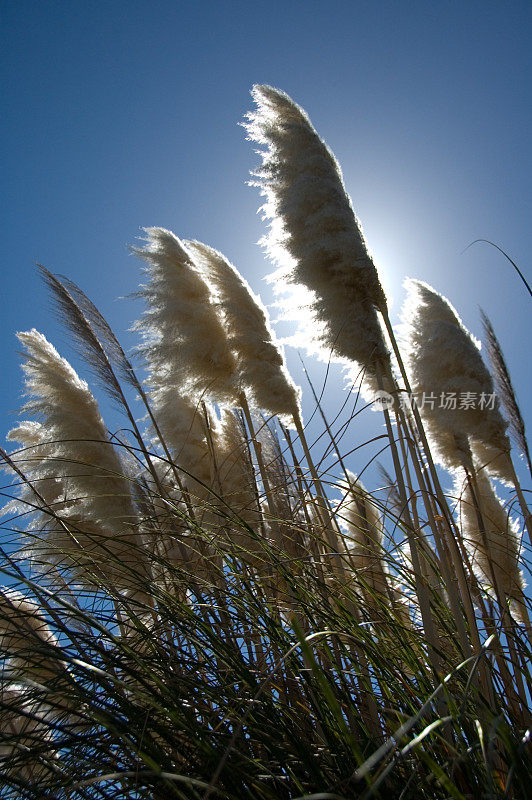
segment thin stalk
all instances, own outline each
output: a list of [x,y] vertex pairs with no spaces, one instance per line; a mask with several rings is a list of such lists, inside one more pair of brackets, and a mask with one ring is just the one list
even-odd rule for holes
[[[416,539],[416,534],[409,510],[409,503],[398,453],[389,412],[387,408],[382,408],[389,441],[399,493],[402,502],[404,523],[410,548],[416,589],[425,633],[429,647],[429,659],[436,676],[440,674],[441,664],[438,652],[437,637],[430,607],[430,596],[427,585],[423,579]],[[381,366],[377,363],[377,380],[379,389],[383,390],[384,386]]]
[[[483,509],[480,492],[474,471],[466,469],[466,476],[474,505],[480,532],[488,561],[492,580],[501,616],[501,620],[506,629],[505,633],[514,674],[514,680],[516,685],[522,713],[527,709],[528,703],[517,658],[517,654],[511,638],[515,625],[507,609],[507,598],[500,584],[491,558],[484,519],[486,515]],[[511,687],[506,686],[506,691],[511,691]]]
[[[448,543],[454,568],[459,578],[463,599],[467,611],[471,632],[477,626],[472,624],[471,611],[471,603],[468,592],[464,590],[467,580],[459,546],[460,536],[441,486],[419,410],[414,402],[412,408],[412,413],[423,448],[422,456],[426,459],[428,471],[434,488],[440,512],[446,521],[449,536]],[[412,391],[408,376],[389,316],[386,309],[381,310],[384,322],[396,359],[407,394],[412,397]],[[475,638],[479,637],[477,632]]]
[[311,456],[304,432],[302,421],[299,415],[295,414],[293,419],[313,481],[320,502],[317,505],[317,509],[320,516],[331,548],[334,554],[334,560],[342,577],[345,577],[345,571],[343,561],[340,555],[339,540],[338,538],[341,534],[339,526],[332,512],[322,484]]
[[532,515],[528,507],[522,491],[520,483],[511,457],[508,454],[508,460],[512,476],[512,479],[523,515],[531,544],[532,547]]
[[[450,568],[448,551],[442,538],[435,516],[431,497],[427,489],[422,470],[412,438],[408,429],[406,418],[400,409],[396,412],[398,427],[403,428],[403,436],[408,446],[430,526],[434,535],[443,574],[444,582],[449,598],[453,615],[461,642],[464,657],[468,657],[470,653],[470,646],[463,620],[463,614],[455,581]],[[480,650],[480,642],[471,601],[470,604],[470,614],[468,620],[473,637],[473,630],[477,635],[474,644],[476,650]],[[467,584],[463,587],[469,596]]]

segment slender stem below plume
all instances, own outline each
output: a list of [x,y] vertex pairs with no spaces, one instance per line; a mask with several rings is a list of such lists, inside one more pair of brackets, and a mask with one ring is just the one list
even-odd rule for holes
[[[430,595],[426,584],[423,579],[416,539],[416,534],[410,514],[408,500],[390,416],[388,409],[384,408],[383,412],[390,445],[399,494],[402,503],[404,522],[409,543],[417,594],[424,628],[429,647],[429,658],[436,675],[440,673],[440,659],[437,653],[437,638],[430,606]],[[377,362],[377,380],[379,389],[383,390],[384,386],[381,367]]]
[[[433,500],[428,491],[413,440],[408,429],[406,417],[399,408],[397,415],[398,422],[404,430],[404,437],[408,446],[430,526],[433,532],[441,564],[446,589],[448,593],[453,614],[461,641],[463,653],[467,658],[470,648],[463,620],[463,616],[459,601],[459,595],[455,583],[457,579],[452,574],[448,551],[442,538],[433,507]],[[475,650],[480,650],[480,642],[473,607],[471,602],[467,585],[465,581],[461,591],[466,594],[469,600],[469,604],[464,603],[467,617],[470,628]]]
[[295,414],[293,418],[294,422],[312,478],[320,502],[317,505],[318,512],[321,518],[330,546],[333,550],[335,563],[337,564],[341,577],[345,576],[345,571],[343,562],[340,552],[338,536],[342,536],[336,519],[332,513],[320,479],[312,459],[305,435],[301,418],[299,414]]
[[[445,496],[443,492],[419,410],[414,402],[412,406],[412,412],[423,449],[422,454],[425,458],[436,496],[441,515],[444,517],[449,534],[448,543],[454,568],[460,577],[460,584],[463,588],[467,583],[467,578],[458,543],[460,539],[460,533],[457,528]],[[396,359],[407,394],[411,397],[412,391],[405,365],[388,314],[385,310],[381,311],[385,325]],[[465,606],[471,606],[470,593],[462,588],[462,595]],[[471,626],[472,620],[471,615],[472,607],[467,610]]]
[[529,536],[530,542],[532,547],[532,515],[527,505],[521,486],[512,461],[509,456],[508,459],[514,485]]
[[[480,532],[489,567],[495,593],[500,611],[502,623],[505,627],[506,639],[510,658],[513,668],[515,681],[521,707],[525,714],[528,704],[517,656],[512,639],[515,623],[507,609],[507,603],[508,599],[500,583],[491,554],[485,523],[488,517],[483,507],[482,498],[474,470],[466,470],[466,476],[477,517]],[[511,686],[506,686],[507,691],[511,690]]]

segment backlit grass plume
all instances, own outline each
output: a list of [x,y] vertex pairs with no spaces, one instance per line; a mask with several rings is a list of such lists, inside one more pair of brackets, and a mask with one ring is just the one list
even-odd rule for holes
[[[30,552],[46,567],[47,563],[66,563],[78,578],[88,580],[92,568],[111,573],[115,582],[130,589],[131,569],[138,566],[139,574],[145,574],[137,552],[140,544],[136,528],[137,517],[122,463],[109,438],[96,401],[88,387],[71,366],[36,329],[17,334],[27,352],[24,364],[26,394],[30,397],[22,411],[39,417],[37,423],[27,422],[10,432],[9,438],[32,445],[27,461],[24,451],[11,457],[33,480],[26,489],[21,508],[26,511],[28,501],[41,506],[41,533],[30,546]],[[39,488],[42,484],[46,497],[40,495]]]
[[259,496],[257,489],[251,454],[243,423],[236,412],[224,408],[220,426],[215,439],[215,451],[218,482],[217,487],[223,502],[215,501],[220,509],[219,525],[224,528],[224,534],[230,543],[238,545],[236,551],[245,561],[254,561],[256,555],[261,553],[258,534],[262,533],[262,526]]
[[520,621],[527,620],[523,584],[523,578],[519,564],[520,537],[516,524],[502,504],[484,470],[480,468],[475,475],[479,497],[474,496],[470,482],[464,478],[463,473],[458,472],[455,479],[455,493],[459,500],[458,514],[463,537],[478,579],[489,588],[490,593],[495,597],[498,587],[503,593],[505,599],[509,602],[512,614]]
[[221,422],[216,439],[216,450],[217,468],[222,497],[227,505],[227,509],[235,512],[241,516],[243,520],[248,520],[251,527],[256,527],[258,520],[258,510],[254,468],[244,426],[237,413],[224,408]]
[[345,529],[346,563],[351,566],[356,580],[360,580],[363,604],[374,610],[384,603],[397,605],[400,599],[392,586],[386,564],[383,536],[383,520],[375,502],[364,486],[351,471],[347,471],[346,481],[340,486],[348,491],[338,507],[338,513]]
[[532,463],[529,451],[524,420],[521,414],[507,365],[501,347],[491,323],[486,314],[481,309],[481,314],[485,337],[485,344],[494,380],[500,400],[509,423],[511,433],[520,452],[525,456],[531,477],[532,477]]
[[51,630],[38,605],[17,590],[0,587],[0,653],[8,656],[7,668],[11,678],[18,679],[28,677],[42,685],[55,676],[58,670],[58,663],[51,653],[54,648],[58,648],[58,642]]
[[236,358],[229,347],[225,330],[212,301],[211,294],[192,255],[173,233],[162,228],[146,228],[147,246],[134,250],[147,264],[149,283],[139,291],[147,306],[143,316],[136,326],[144,336],[143,352],[149,368],[149,380],[156,409],[158,405],[157,392],[172,389],[199,398],[208,397],[223,403],[238,401],[238,388],[236,380]]
[[366,382],[374,389],[377,363],[384,372],[388,361],[387,349],[376,309],[386,310],[386,299],[359,223],[345,189],[339,165],[331,151],[315,131],[306,113],[285,93],[266,85],[253,87],[252,94],[258,109],[248,115],[245,126],[250,139],[267,147],[261,152],[263,165],[254,172],[254,182],[265,196],[264,215],[271,220],[270,231],[264,241],[267,251],[279,268],[273,276],[279,290],[284,290],[286,282],[307,291],[301,310],[307,344],[314,340],[326,360],[331,356],[347,363],[357,362],[365,373]]
[[0,765],[3,785],[7,789],[10,785],[20,792],[24,792],[24,788],[39,785],[44,790],[46,778],[51,772],[47,762],[54,760],[55,753],[50,754],[49,745],[52,735],[50,719],[25,687],[16,683],[10,683],[0,687],[0,707],[2,712],[0,718]]
[[447,467],[469,466],[469,447],[478,454],[488,470],[505,474],[511,445],[506,434],[507,423],[502,417],[491,376],[481,357],[479,344],[467,330],[449,301],[424,282],[410,279],[406,282],[407,298],[403,312],[406,335],[408,363],[412,381],[412,388],[436,451]]
[[172,472],[172,467],[176,465],[180,468],[179,474],[183,483],[194,494],[198,493],[202,484],[210,487],[213,474],[206,433],[206,423],[202,413],[201,405],[178,391],[174,385],[167,386],[163,385],[152,391],[152,405],[157,417],[157,423],[161,434],[172,457],[172,464],[161,463],[158,468],[170,476]]
[[294,416],[300,414],[300,390],[295,385],[287,370],[281,346],[277,341],[270,324],[268,312],[261,301],[235,267],[219,252],[199,242],[187,242],[187,247],[191,249],[197,262],[214,289],[216,298],[220,306],[230,345],[236,356],[239,376],[243,388],[248,391],[255,405],[270,414],[280,416],[290,425]]
[[[389,657],[410,675],[412,670],[402,660],[401,650],[415,632],[411,611],[415,610],[414,617],[418,615],[415,594],[409,592],[404,583],[405,570],[401,567],[402,579],[390,571],[389,564],[398,562],[386,552],[384,518],[376,498],[369,493],[363,483],[348,469],[345,478],[339,485],[344,495],[336,508],[336,514],[342,528],[341,550],[346,568],[342,577],[336,569],[335,594],[347,601],[350,597],[356,599],[357,612],[364,624],[371,624],[377,643],[382,638],[390,649]],[[386,636],[390,631],[395,631],[393,646]]]

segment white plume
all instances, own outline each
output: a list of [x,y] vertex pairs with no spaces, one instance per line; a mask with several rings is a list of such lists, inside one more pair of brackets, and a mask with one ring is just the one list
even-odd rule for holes
[[226,333],[211,296],[211,292],[191,254],[173,233],[162,228],[147,228],[147,247],[134,250],[148,265],[147,270],[150,280],[140,293],[147,303],[147,309],[136,327],[142,332],[145,341],[142,348],[149,370],[148,382],[156,396],[157,390],[171,390],[195,397],[208,397],[221,404],[238,403],[238,390],[235,357],[228,344]]
[[[141,543],[136,530],[137,516],[121,461],[109,439],[95,399],[85,382],[81,380],[71,366],[40,333],[34,330],[17,334],[27,353],[24,367],[26,392],[31,397],[22,410],[40,416],[40,422],[24,422],[9,433],[8,437],[29,447],[29,451],[11,457],[26,472],[32,485],[46,503],[42,508],[41,534],[27,550],[37,561],[66,564],[80,579],[88,580],[86,568],[97,565],[102,574],[111,576],[114,583],[123,587],[133,579],[128,564],[134,567],[137,573],[143,573],[139,551]],[[21,501],[37,502],[32,490],[28,485],[23,491]]]
[[[37,755],[43,753],[43,745],[52,740],[53,728],[47,720],[46,709],[31,694],[26,687],[16,683],[10,683],[0,688],[0,705],[2,712],[0,719],[0,758],[1,772],[4,777],[12,776],[28,785],[39,786],[43,791],[48,771],[45,760]],[[49,757],[49,751],[45,755]]]
[[220,511],[228,517],[227,524],[229,540],[238,543],[240,555],[249,561],[254,562],[253,554],[263,552],[258,539],[249,532],[244,525],[234,518],[235,515],[255,532],[259,533],[261,516],[253,464],[242,425],[235,413],[224,409],[217,444],[218,471],[221,495],[227,505],[221,504]]
[[201,406],[190,398],[179,393],[174,387],[161,385],[152,395],[152,409],[155,415],[159,429],[175,464],[187,471],[182,473],[178,471],[183,482],[194,496],[201,491],[202,484],[210,487],[213,476],[213,467],[207,441],[206,430],[206,421],[203,417]]
[[361,582],[361,600],[369,609],[376,610],[380,602],[393,607],[405,623],[409,623],[407,610],[400,593],[393,585],[393,578],[387,569],[383,544],[383,524],[381,515],[371,496],[357,477],[348,470],[346,481],[340,484],[346,493],[336,510],[347,534],[344,539],[348,575],[351,567],[355,574],[355,586],[358,578]]
[[[506,433],[507,424],[499,411],[499,400],[495,397],[493,408],[490,407],[494,391],[493,381],[479,353],[480,345],[467,330],[449,301],[422,281],[408,279],[405,284],[408,294],[403,311],[403,318],[407,344],[407,359],[412,382],[412,389],[419,403],[425,393],[425,402],[420,409],[437,455],[447,467],[457,468],[468,464],[469,447],[474,451],[487,447],[495,451],[495,456],[509,452],[510,443]],[[443,406],[450,396],[456,399],[447,409]],[[467,394],[474,400],[468,407]]]
[[59,661],[51,655],[44,655],[44,649],[58,646],[57,640],[38,605],[20,592],[12,588],[0,587],[0,654],[9,656],[8,668],[10,674],[15,676],[26,675],[39,683],[44,684],[58,674]]
[[242,387],[250,392],[254,405],[270,414],[280,416],[289,424],[295,415],[300,413],[300,390],[294,383],[287,370],[282,349],[271,327],[267,310],[258,296],[254,294],[249,285],[234,266],[219,252],[199,242],[187,242],[206,277],[213,287],[222,313],[230,345],[235,353]]
[[485,530],[485,539],[482,534],[472,491],[462,472],[458,472],[455,479],[455,493],[459,500],[458,515],[464,541],[469,552],[474,570],[480,582],[488,588],[491,594],[494,594],[494,577],[507,598],[512,602],[512,613],[518,620],[523,620],[524,599],[523,590],[523,578],[519,568],[519,553],[520,539],[517,528],[497,496],[485,471],[481,469],[476,472],[476,479],[480,496],[478,500]]
[[262,166],[255,172],[256,184],[265,196],[264,215],[271,220],[269,235],[263,240],[270,255],[280,267],[273,276],[279,289],[284,291],[286,283],[306,287],[308,302],[300,310],[306,322],[305,337],[318,344],[324,358],[332,357],[343,363],[357,362],[365,371],[366,384],[375,389],[375,368],[377,363],[388,364],[388,354],[376,308],[385,309],[386,300],[360,226],[345,188],[340,168],[333,154],[315,131],[306,113],[285,93],[266,85],[253,87],[252,95],[259,109],[247,115],[246,128],[250,139],[266,146],[262,154]]

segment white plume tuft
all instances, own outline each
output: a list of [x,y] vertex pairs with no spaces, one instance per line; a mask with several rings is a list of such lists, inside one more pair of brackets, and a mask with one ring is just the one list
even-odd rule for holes
[[[262,550],[257,538],[246,529],[246,524],[254,531],[258,531],[260,526],[260,509],[253,464],[242,424],[234,412],[224,409],[217,444],[218,470],[221,495],[226,504],[221,506],[222,513],[229,516],[229,538],[241,547],[240,554],[252,562]],[[233,519],[236,514],[245,525]]]
[[475,475],[480,497],[477,498],[485,530],[485,538],[481,531],[474,498],[469,484],[462,472],[457,473],[455,480],[455,493],[459,500],[459,519],[465,545],[470,554],[474,570],[479,580],[494,594],[494,582],[493,573],[498,584],[508,600],[512,602],[511,611],[516,618],[522,621],[527,618],[524,613],[523,577],[519,568],[519,552],[520,538],[515,524],[503,506],[484,470],[478,470]]
[[26,392],[31,397],[22,410],[40,416],[40,422],[24,422],[8,434],[9,438],[29,447],[11,458],[27,475],[31,485],[25,486],[20,503],[35,502],[35,491],[41,496],[38,502],[42,508],[41,522],[35,523],[42,533],[29,548],[28,553],[42,562],[66,564],[80,579],[89,579],[85,567],[96,566],[119,586],[128,574],[127,564],[134,565],[137,572],[142,571],[138,551],[141,543],[136,532],[137,516],[121,461],[109,438],[96,401],[85,381],[81,380],[71,366],[40,333],[34,330],[17,334],[27,353],[24,367]]
[[50,655],[45,656],[42,649],[55,647],[58,643],[44,616],[36,603],[20,592],[11,588],[0,587],[0,652],[9,656],[8,668],[11,676],[27,675],[39,683],[45,683],[57,674],[60,662]]
[[136,327],[142,332],[145,341],[142,348],[149,370],[149,382],[155,395],[160,389],[172,389],[194,397],[208,397],[221,404],[235,404],[238,400],[238,387],[236,377],[236,358],[229,347],[225,330],[212,299],[210,290],[191,254],[173,233],[162,228],[147,228],[147,246],[134,251],[148,264],[147,270],[150,280],[140,293],[147,303],[147,309]]
[[[500,413],[498,397],[490,408],[494,390],[492,378],[480,355],[480,345],[467,330],[450,302],[422,281],[408,279],[405,284],[408,294],[403,311],[403,321],[407,345],[407,359],[412,381],[412,389],[418,401],[426,399],[419,411],[425,420],[436,454],[447,467],[454,468],[469,466],[468,459],[469,447],[474,452],[486,447],[494,451],[492,458],[510,452],[510,443],[506,433],[507,424]],[[445,403],[453,395],[456,402],[446,409]],[[467,393],[473,400],[473,405],[466,403]]]
[[32,696],[32,691],[18,683],[10,683],[0,688],[0,705],[2,712],[0,719],[0,762],[2,766],[2,782],[7,786],[14,776],[18,784],[21,780],[25,786],[38,786],[43,789],[50,772],[43,757],[45,751],[43,746],[52,740],[54,728],[50,724],[46,708]]
[[392,584],[393,580],[386,565],[383,543],[383,524],[381,515],[371,496],[357,477],[348,470],[347,480],[340,485],[346,493],[338,507],[338,513],[347,534],[345,543],[348,562],[355,574],[362,582],[361,600],[369,608],[376,610],[381,603],[392,606],[406,623],[408,614],[401,595]]
[[265,196],[264,215],[271,220],[269,234],[263,241],[271,257],[280,267],[273,276],[279,290],[284,291],[286,283],[307,288],[309,303],[301,311],[305,320],[307,340],[316,342],[324,359],[332,357],[342,363],[357,362],[365,372],[366,385],[376,390],[375,369],[377,363],[388,364],[388,354],[376,308],[386,309],[386,299],[359,223],[345,189],[340,168],[333,154],[315,131],[306,113],[285,93],[266,85],[253,87],[252,95],[258,107],[256,112],[248,114],[245,126],[250,139],[267,146],[261,153],[263,164],[254,174],[255,182]]
[[215,292],[225,324],[230,346],[236,355],[239,375],[243,388],[249,391],[255,406],[273,415],[278,415],[290,424],[293,417],[300,413],[300,390],[294,383],[287,370],[281,345],[277,342],[269,321],[269,314],[258,296],[254,294],[249,285],[234,266],[219,252],[199,242],[186,242]]

